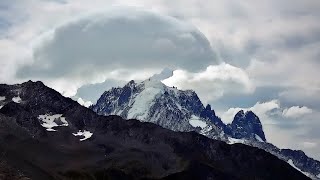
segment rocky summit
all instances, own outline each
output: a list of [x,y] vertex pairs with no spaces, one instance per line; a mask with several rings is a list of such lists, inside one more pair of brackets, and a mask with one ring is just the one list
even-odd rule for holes
[[251,111],[243,112],[245,111],[241,110],[235,115],[234,119],[230,125],[228,126],[231,130],[232,137],[239,139],[245,138],[246,139],[252,139],[264,142],[266,141],[265,135],[260,121],[258,116],[257,116]]

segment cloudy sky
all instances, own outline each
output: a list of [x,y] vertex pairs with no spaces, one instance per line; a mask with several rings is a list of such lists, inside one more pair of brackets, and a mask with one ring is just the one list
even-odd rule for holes
[[316,0],[263,0],[259,1],[251,0],[243,1],[227,0],[223,1],[213,0],[209,1],[191,0],[138,0],[89,0],[0,0],[0,83],[18,83],[29,79],[42,81],[49,86],[70,97],[80,97],[85,101],[95,101],[103,91],[114,86],[121,86],[131,79],[143,80],[165,68],[174,70],[173,76],[163,81],[166,85],[175,86],[181,89],[194,89],[204,103],[210,103],[225,123],[231,122],[234,114],[240,109],[253,110],[261,119],[268,140],[278,146],[284,148],[302,149],[311,156],[320,160],[320,119],[320,83],[318,71],[320,67],[320,2]]

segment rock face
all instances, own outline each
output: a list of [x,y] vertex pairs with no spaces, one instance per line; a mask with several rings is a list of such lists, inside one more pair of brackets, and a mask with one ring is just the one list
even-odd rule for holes
[[260,121],[258,116],[257,116],[251,111],[247,111],[246,113],[242,110],[235,115],[233,122],[228,126],[231,130],[232,137],[239,139],[248,139],[257,140],[263,142],[267,141],[266,140],[264,132],[262,128],[262,125]]
[[222,128],[220,129],[225,129],[226,127],[225,125],[218,116],[216,116],[215,112],[212,108],[211,110],[211,106],[209,104],[201,111],[200,116],[201,118],[208,119],[218,127]]
[[[124,120],[118,116],[99,116],[91,110],[81,106],[72,100],[63,96],[39,82],[29,82],[17,85],[0,85],[0,96],[6,99],[1,101],[0,118],[0,149],[1,155],[0,176],[5,178],[22,179],[134,179],[300,179],[308,179],[307,177],[285,162],[270,154],[260,149],[241,144],[228,145],[224,142],[211,139],[194,132],[185,133],[172,131],[151,123],[142,122],[135,120]],[[19,103],[12,101],[12,97],[20,96]],[[84,137],[74,136],[78,132],[82,132]],[[63,122],[63,126],[54,122]],[[88,137],[86,132],[93,133]]]
[[282,149],[281,149],[280,153],[289,160],[292,159],[290,160],[294,161],[295,165],[296,166],[302,170],[304,170],[308,169],[308,173],[316,175],[319,179],[320,177],[320,170],[319,161],[313,159],[307,156],[304,152],[300,150]]

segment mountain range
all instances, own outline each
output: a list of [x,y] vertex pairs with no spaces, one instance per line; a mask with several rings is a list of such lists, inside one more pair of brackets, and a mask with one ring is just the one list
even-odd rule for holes
[[125,119],[137,119],[143,122],[150,122],[171,130],[179,132],[188,132],[193,131],[212,139],[223,141],[230,144],[241,143],[262,149],[276,156],[313,179],[320,179],[320,162],[307,156],[301,151],[286,149],[281,149],[268,142],[267,142],[260,119],[254,112],[240,110],[234,117],[232,123],[228,124],[224,124],[222,120],[216,115],[214,110],[208,105],[204,106],[196,93],[192,90],[180,90],[175,87],[168,87],[160,81],[173,75],[168,69],[158,74],[157,74],[146,80],[141,82],[136,82],[132,80],[123,87],[117,87],[104,92],[94,105],[89,107],[98,114],[106,116],[111,115],[118,115]]
[[[0,150],[1,154],[0,163],[0,178],[13,180],[42,179],[310,179],[287,163],[279,159],[275,156],[261,149],[243,144],[229,144],[223,141],[207,137],[195,132],[178,132],[166,129],[153,123],[139,121],[134,119],[126,120],[116,115],[102,116],[70,99],[63,96],[54,90],[46,86],[41,82],[28,82],[12,85],[0,84]],[[201,131],[205,134],[212,131],[217,133],[224,132],[217,127],[210,124],[214,130]],[[196,120],[195,126],[198,127],[201,118]],[[137,110],[141,117],[149,117]],[[222,139],[227,138],[227,135],[218,135]],[[200,126],[198,132],[204,129]],[[187,103],[187,98],[183,102]]]

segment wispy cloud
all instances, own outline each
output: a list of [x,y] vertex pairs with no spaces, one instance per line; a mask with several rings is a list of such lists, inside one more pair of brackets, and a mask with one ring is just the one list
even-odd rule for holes
[[309,108],[305,106],[300,107],[298,106],[292,106],[292,107],[284,109],[283,112],[283,116],[287,118],[296,118],[303,117],[304,115],[312,113],[312,109]]

